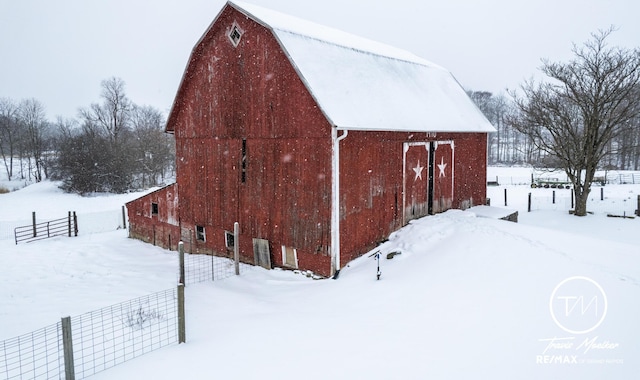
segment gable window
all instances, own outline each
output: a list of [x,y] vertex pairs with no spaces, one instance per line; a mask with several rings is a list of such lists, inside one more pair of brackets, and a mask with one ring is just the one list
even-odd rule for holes
[[244,32],[242,31],[238,25],[234,22],[229,32],[228,36],[234,47],[237,47],[239,43]]
[[206,241],[206,237],[205,230],[204,226],[196,226],[196,240],[205,242]]
[[152,203],[151,206],[151,212],[152,216],[154,215],[158,215],[159,211],[158,207],[158,203]]

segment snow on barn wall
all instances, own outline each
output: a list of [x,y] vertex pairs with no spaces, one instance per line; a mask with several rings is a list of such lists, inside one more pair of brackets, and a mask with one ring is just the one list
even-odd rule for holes
[[[224,237],[237,220],[240,225],[240,248],[242,260],[255,263],[258,246],[266,243],[271,253],[271,265],[295,267],[329,275],[412,219],[451,208],[485,203],[486,133],[492,128],[447,71],[408,53],[248,4],[227,3],[194,48],[167,122],[167,131],[176,135],[177,179],[175,187],[180,189],[179,204],[155,195],[162,207],[175,207],[177,224],[146,219],[137,209],[147,209],[153,194],[130,203],[131,236],[171,248],[177,230],[192,252],[228,254]],[[370,48],[366,51],[335,44],[335,40]],[[389,86],[402,93],[389,94]],[[416,84],[429,87],[422,91]]]

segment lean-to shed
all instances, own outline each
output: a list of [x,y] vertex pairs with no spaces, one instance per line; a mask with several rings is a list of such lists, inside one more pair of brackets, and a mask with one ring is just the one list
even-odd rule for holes
[[329,276],[351,260],[368,251],[412,219],[454,208],[464,208],[485,203],[487,134],[494,130],[449,71],[408,52],[250,4],[227,2],[192,51],[167,122],[166,131],[176,136],[176,183],[127,204],[130,223],[130,236],[172,249],[183,239],[193,252],[227,254],[225,235],[239,222],[241,259],[261,265],[298,268]]

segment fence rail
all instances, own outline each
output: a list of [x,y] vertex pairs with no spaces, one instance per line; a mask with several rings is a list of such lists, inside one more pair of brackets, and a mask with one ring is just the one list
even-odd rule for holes
[[[87,377],[144,354],[168,345],[184,341],[184,304],[180,302],[179,294],[184,289],[180,286],[176,289],[170,289],[70,318],[63,318],[61,322],[27,334],[0,342],[0,379],[79,379]],[[64,339],[65,334],[72,339]],[[65,319],[71,323],[65,324]]]
[[32,218],[33,221],[31,225],[21,226],[14,228],[14,233],[15,243],[24,242],[30,242],[38,240],[45,239],[57,236],[62,236],[67,235],[71,238],[72,234],[76,237],[78,232],[77,221],[77,217],[75,212],[69,212],[67,217],[36,223],[35,211]]

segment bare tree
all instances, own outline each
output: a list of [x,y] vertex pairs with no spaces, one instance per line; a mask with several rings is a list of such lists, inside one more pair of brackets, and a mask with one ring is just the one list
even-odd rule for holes
[[596,170],[606,153],[609,142],[631,125],[630,121],[637,116],[640,108],[637,90],[640,80],[640,51],[607,46],[606,39],[615,29],[611,29],[592,34],[592,39],[580,47],[574,45],[572,50],[575,56],[569,63],[554,63],[544,60],[541,71],[552,80],[537,84],[530,80],[522,85],[523,97],[511,93],[520,112],[510,122],[521,132],[531,137],[537,147],[555,158],[573,184],[576,200],[575,215],[584,216],[587,212],[586,204]]
[[18,107],[10,98],[0,98],[0,154],[2,157],[6,173],[9,180],[13,179],[13,174],[14,158],[18,150],[18,145],[21,139],[19,123]]
[[117,144],[123,132],[129,128],[130,118],[132,108],[132,104],[125,94],[125,83],[121,78],[112,77],[101,82],[101,92],[102,104],[92,103],[88,109],[80,109],[80,115],[84,122],[84,128],[94,129],[97,128],[108,137],[113,144]]
[[45,168],[44,155],[46,147],[48,134],[48,125],[46,118],[44,107],[40,102],[32,98],[23,100],[19,106],[19,113],[21,121],[25,129],[26,134],[25,145],[29,158],[28,162],[29,166],[29,175],[33,174],[36,182],[42,181]]
[[135,161],[138,167],[138,172],[141,176],[142,187],[149,185],[156,186],[160,179],[164,180],[166,171],[171,168],[175,160],[175,150],[174,139],[164,132],[165,119],[162,112],[150,106],[134,106],[131,119],[134,139],[135,153]]

